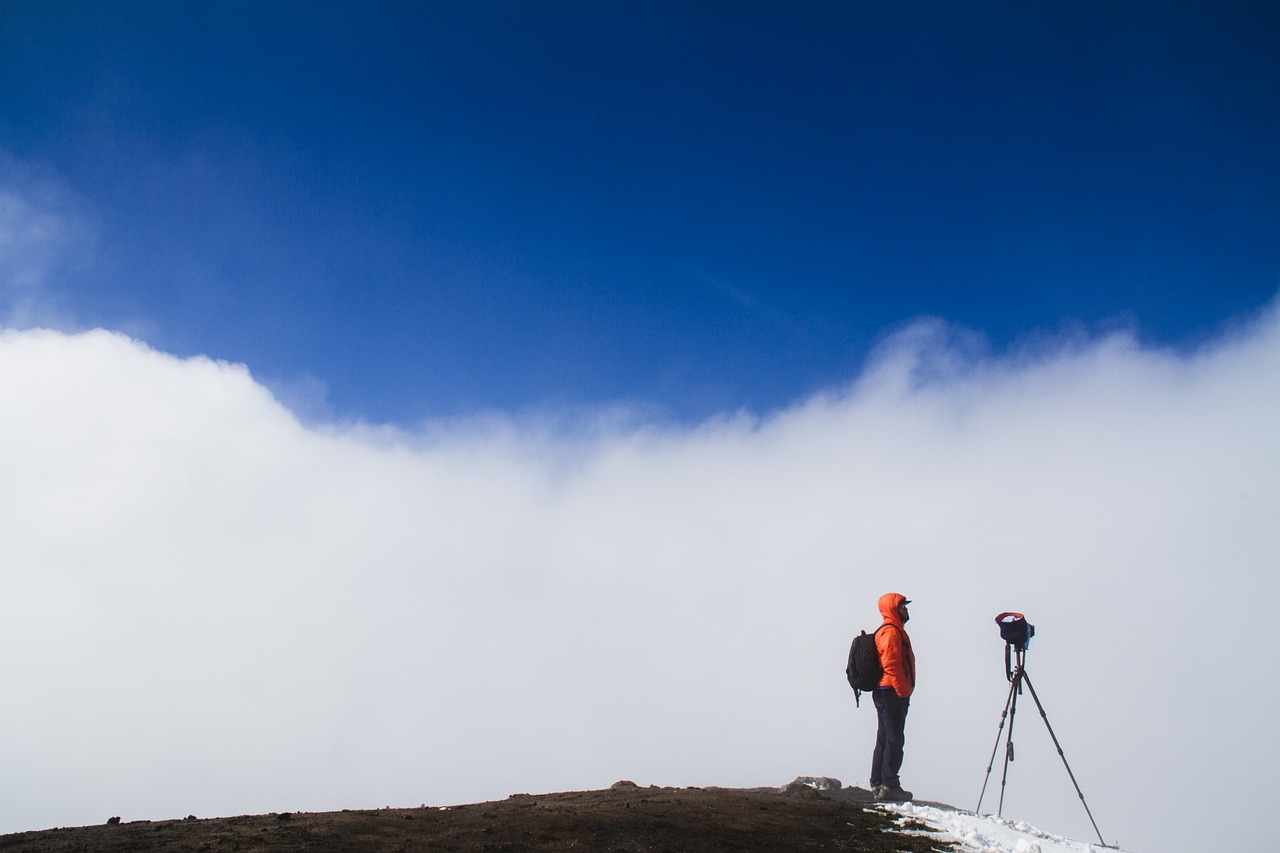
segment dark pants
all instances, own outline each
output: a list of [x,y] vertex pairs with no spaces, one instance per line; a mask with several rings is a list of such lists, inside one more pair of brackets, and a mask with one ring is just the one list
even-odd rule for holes
[[876,689],[872,694],[878,717],[878,728],[870,779],[873,788],[882,784],[894,788],[901,788],[899,773],[904,758],[905,726],[910,700],[899,697],[893,689]]

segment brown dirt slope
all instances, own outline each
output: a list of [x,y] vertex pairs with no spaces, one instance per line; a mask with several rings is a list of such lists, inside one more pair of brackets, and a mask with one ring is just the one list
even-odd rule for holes
[[886,813],[868,809],[864,792],[854,788],[825,795],[811,789],[789,791],[638,787],[622,781],[607,790],[536,795],[515,795],[503,801],[442,808],[392,809],[118,823],[87,827],[65,828],[0,836],[0,850],[9,853],[176,853],[183,850],[204,853],[430,853],[497,851],[666,851],[686,853],[837,850],[876,853],[949,851],[947,844],[903,832]]

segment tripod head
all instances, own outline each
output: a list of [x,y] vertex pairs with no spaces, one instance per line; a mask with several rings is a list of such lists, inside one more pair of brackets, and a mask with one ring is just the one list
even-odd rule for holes
[[1035,634],[1035,627],[1028,622],[1023,614],[1014,612],[1005,612],[998,615],[995,620],[999,627],[1000,633],[1007,645],[1014,647],[1016,651],[1024,651]]
[[[1025,653],[1031,639],[1035,634],[1035,627],[1028,622],[1022,613],[1005,612],[998,615],[995,619],[1005,643],[1005,662],[1007,679],[1012,683],[1022,670],[1025,657]],[[1013,666],[1013,656],[1016,652],[1017,666]]]

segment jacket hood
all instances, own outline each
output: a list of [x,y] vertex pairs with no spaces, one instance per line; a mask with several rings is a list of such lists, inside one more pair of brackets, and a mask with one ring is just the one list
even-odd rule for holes
[[881,596],[878,601],[878,605],[880,613],[884,620],[901,628],[904,627],[902,621],[897,612],[900,605],[907,600],[905,596],[897,592],[893,593],[887,593]]

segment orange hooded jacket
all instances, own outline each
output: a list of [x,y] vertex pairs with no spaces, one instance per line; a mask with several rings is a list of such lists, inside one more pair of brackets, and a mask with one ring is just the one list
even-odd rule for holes
[[887,593],[878,600],[879,609],[885,624],[895,626],[886,630],[879,628],[874,636],[884,674],[879,686],[893,688],[900,698],[909,698],[914,690],[916,678],[914,654],[902,620],[898,614],[898,608],[907,599],[899,593]]

